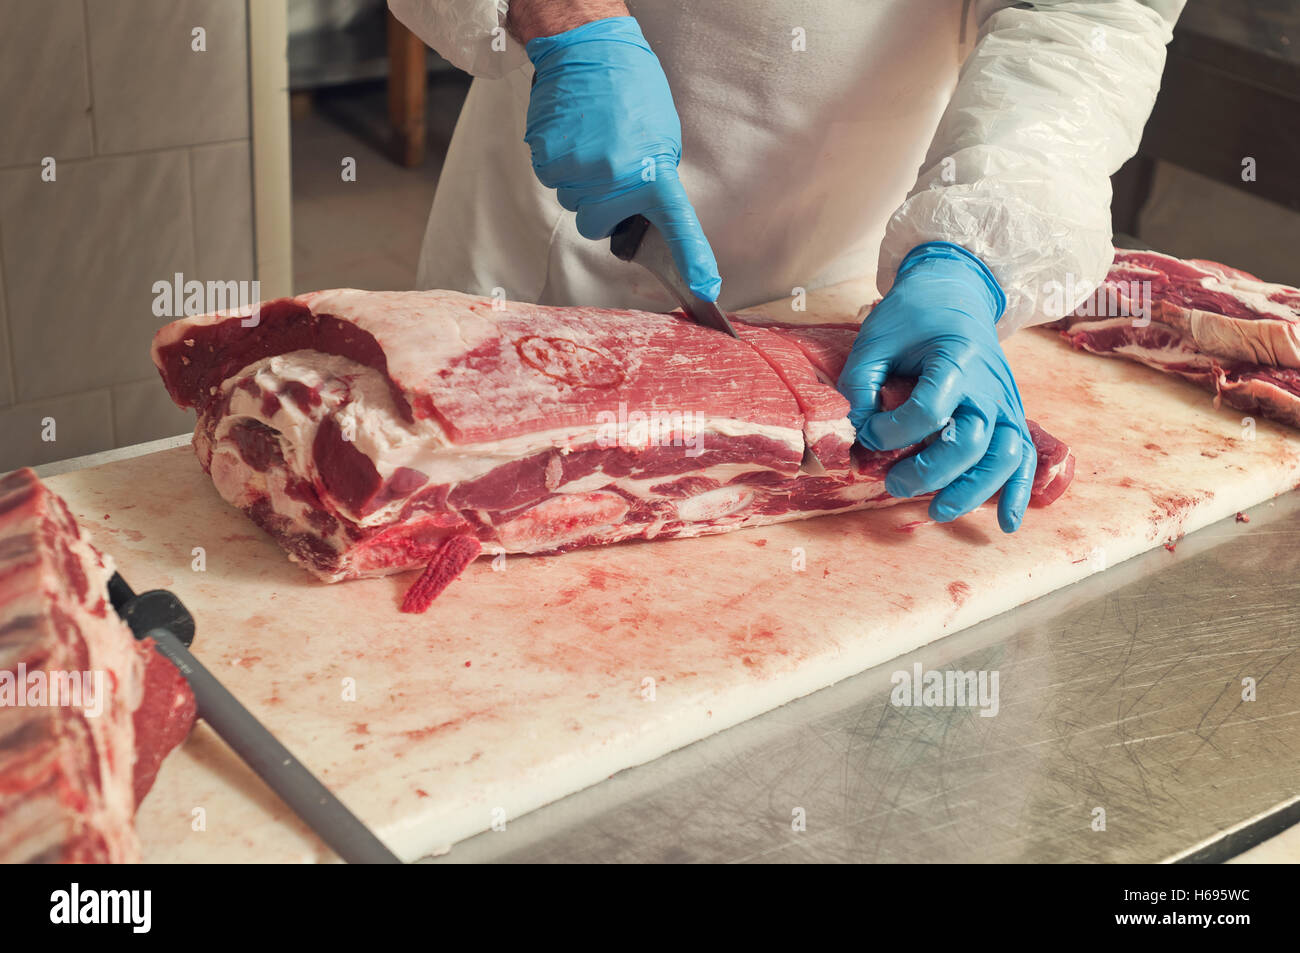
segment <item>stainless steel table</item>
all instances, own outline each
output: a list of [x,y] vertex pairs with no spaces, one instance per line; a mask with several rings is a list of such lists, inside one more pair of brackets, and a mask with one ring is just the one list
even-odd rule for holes
[[[1034,602],[652,762],[456,846],[442,861],[712,862],[897,861],[1057,862],[1223,861],[1300,819],[1300,496],[1295,492],[1249,511],[1249,524],[1226,520],[1183,539],[1173,552],[1157,549]],[[995,717],[980,717],[976,710],[891,705],[891,674],[919,662],[928,669],[997,670],[1001,708]],[[1243,701],[1243,679],[1254,679],[1256,701]],[[807,830],[792,831],[793,811],[803,809]],[[1104,830],[1094,830],[1098,808],[1104,810]]]

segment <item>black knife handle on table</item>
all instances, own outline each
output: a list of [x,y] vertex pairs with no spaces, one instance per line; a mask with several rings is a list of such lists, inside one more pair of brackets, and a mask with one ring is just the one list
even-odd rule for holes
[[145,634],[156,642],[157,649],[175,665],[190,684],[196,698],[198,713],[239,756],[346,862],[358,864],[401,863],[399,859],[286,748],[196,659],[172,632],[164,628],[155,628]]
[[638,214],[625,219],[616,226],[610,237],[610,249],[612,254],[621,260],[629,262],[633,259],[645,235],[651,224],[649,220],[643,216]]

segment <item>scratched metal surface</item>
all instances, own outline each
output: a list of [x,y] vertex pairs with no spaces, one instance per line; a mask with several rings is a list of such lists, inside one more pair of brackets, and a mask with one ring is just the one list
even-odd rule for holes
[[[1250,524],[1225,521],[1182,539],[1174,553],[1159,548],[1021,608],[659,759],[456,846],[441,862],[515,861],[520,862],[1142,862],[1225,859],[1297,821],[1300,771],[1300,493],[1249,510]],[[891,675],[920,661],[925,669],[999,672],[999,712],[986,718],[970,708],[898,707],[891,704]],[[1256,701],[1241,700],[1245,677],[1256,682]],[[807,830],[791,830],[795,809],[803,809]],[[1105,830],[1093,830],[1096,808],[1105,810]]]

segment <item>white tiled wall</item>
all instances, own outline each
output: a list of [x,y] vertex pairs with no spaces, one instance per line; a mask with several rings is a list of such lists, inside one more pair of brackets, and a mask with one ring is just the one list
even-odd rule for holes
[[[178,272],[201,281],[254,279],[253,222],[246,4],[238,0],[0,0],[0,310],[0,472],[184,432],[192,427],[192,417],[172,406],[149,359],[150,339],[163,320],[152,315],[153,284]],[[56,160],[55,181],[41,181],[43,158]],[[195,28],[205,30],[206,52],[192,49]],[[46,440],[52,418],[55,440]]]

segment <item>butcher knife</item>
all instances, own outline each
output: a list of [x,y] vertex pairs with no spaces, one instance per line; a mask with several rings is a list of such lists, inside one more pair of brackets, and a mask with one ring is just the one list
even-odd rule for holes
[[[636,215],[623,220],[615,229],[610,238],[610,251],[621,260],[639,264],[654,275],[677,301],[685,314],[696,323],[723,332],[735,338],[739,336],[725,314],[717,305],[696,296],[679,272],[667,244],[659,230],[644,216]],[[810,475],[825,475],[825,468],[807,445],[804,451],[800,469]]]
[[696,296],[677,269],[669,248],[661,233],[644,216],[636,215],[623,220],[610,235],[610,251],[621,260],[638,264],[652,273],[671,294],[687,316],[696,323],[738,337],[734,328],[716,303],[707,301]]
[[347,863],[400,863],[399,859],[289,751],[188,651],[195,629],[193,617],[174,594],[165,590],[150,590],[137,595],[120,574],[115,572],[109,582],[109,597],[118,615],[131,629],[137,639],[152,638],[158,651],[173,663],[189,683],[195,695],[198,715]]

